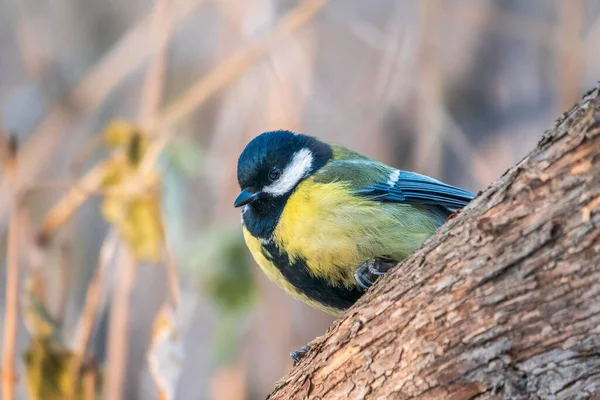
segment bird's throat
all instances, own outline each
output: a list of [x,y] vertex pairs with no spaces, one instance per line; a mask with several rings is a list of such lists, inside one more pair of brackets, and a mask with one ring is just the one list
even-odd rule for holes
[[283,196],[279,198],[260,199],[247,206],[243,211],[243,221],[245,226],[252,235],[258,238],[265,240],[270,239],[278,223],[284,208],[287,196]]

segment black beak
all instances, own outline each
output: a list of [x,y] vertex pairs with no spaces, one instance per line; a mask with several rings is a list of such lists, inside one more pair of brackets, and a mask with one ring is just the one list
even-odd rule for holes
[[234,202],[234,207],[238,208],[247,204],[251,203],[257,199],[260,192],[254,192],[253,189],[247,188],[249,189],[243,189],[237,197]]

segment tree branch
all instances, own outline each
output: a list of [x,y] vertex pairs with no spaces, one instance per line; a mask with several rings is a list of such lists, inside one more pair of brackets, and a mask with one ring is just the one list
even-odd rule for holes
[[600,86],[597,86],[543,135],[536,149],[494,183],[457,216],[449,221],[419,250],[384,277],[324,335],[311,343],[313,349],[291,373],[277,384],[269,399],[332,399],[336,398],[363,399],[429,398],[433,399],[550,398],[562,399],[589,398],[600,389],[600,202]]

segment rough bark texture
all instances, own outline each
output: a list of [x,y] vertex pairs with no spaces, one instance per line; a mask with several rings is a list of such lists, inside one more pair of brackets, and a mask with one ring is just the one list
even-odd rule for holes
[[452,219],[418,251],[386,276],[320,338],[311,343],[313,348],[304,360],[276,385],[269,399],[493,399],[579,399],[596,397],[600,389],[600,86],[584,96],[581,102],[558,120],[553,128],[546,132],[535,150],[482,193],[459,215]]

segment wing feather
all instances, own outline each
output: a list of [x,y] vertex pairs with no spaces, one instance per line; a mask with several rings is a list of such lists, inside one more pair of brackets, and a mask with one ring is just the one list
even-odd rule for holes
[[378,182],[356,192],[359,194],[383,202],[397,202],[411,204],[417,204],[438,205],[453,210],[459,209],[465,207],[476,195],[466,190],[452,186],[420,174],[400,170],[397,180],[393,182]]
[[472,192],[444,183],[432,178],[416,173],[392,168],[384,164],[368,159],[360,159],[356,160],[344,160],[334,161],[328,164],[317,173],[316,180],[322,182],[346,181],[355,189],[357,194],[376,201],[441,206],[452,212],[465,206],[476,196]]

